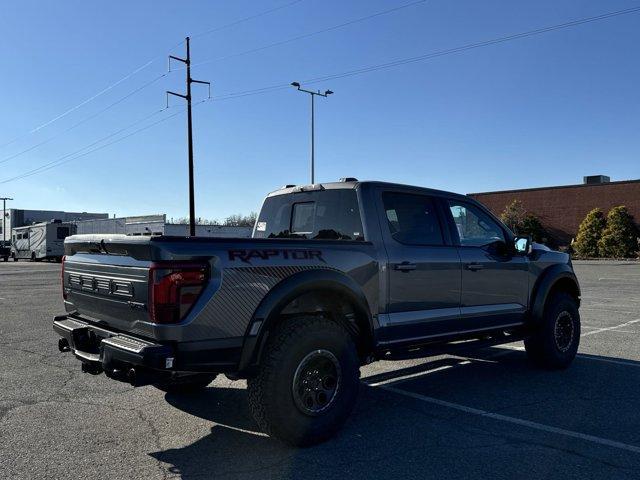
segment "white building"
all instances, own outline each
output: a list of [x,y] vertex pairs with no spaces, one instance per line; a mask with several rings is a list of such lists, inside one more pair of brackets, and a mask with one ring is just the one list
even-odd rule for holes
[[[16,209],[11,208],[6,210],[4,222],[0,221],[0,239],[10,241],[11,237],[11,230],[14,228],[52,220],[60,220],[64,222],[93,219],[108,219],[108,213],[71,212],[48,210],[38,210]],[[7,231],[3,231],[3,222]]]

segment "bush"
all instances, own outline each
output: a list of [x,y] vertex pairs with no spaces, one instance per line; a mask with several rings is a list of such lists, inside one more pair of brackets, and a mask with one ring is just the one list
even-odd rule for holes
[[535,242],[542,242],[545,235],[545,231],[539,218],[533,214],[528,213],[524,219],[520,228],[519,234],[524,235],[530,235]]
[[607,216],[607,225],[603,232],[601,237],[598,242],[598,251],[601,256],[617,258],[628,258],[634,256],[638,248],[637,238],[638,232],[632,217],[628,212],[625,206],[618,206],[611,209]]
[[541,242],[544,236],[545,232],[541,222],[537,216],[532,213],[526,211],[521,201],[517,200],[513,200],[510,204],[506,206],[500,217],[503,222],[517,235],[531,235],[534,241]]
[[595,208],[588,213],[585,218],[580,224],[576,238],[572,245],[572,247],[578,257],[587,258],[596,258],[600,256],[598,243],[601,238],[606,225],[603,213],[599,208]]

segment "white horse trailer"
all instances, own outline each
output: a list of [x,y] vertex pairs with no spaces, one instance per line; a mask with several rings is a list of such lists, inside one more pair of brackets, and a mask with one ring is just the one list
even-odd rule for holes
[[64,240],[67,236],[75,234],[76,228],[75,224],[69,223],[64,223],[59,220],[34,224],[27,226],[14,228],[12,234],[12,239],[11,256],[14,261],[21,259],[28,259],[32,261],[39,261],[45,259],[49,259],[60,261],[64,253]]

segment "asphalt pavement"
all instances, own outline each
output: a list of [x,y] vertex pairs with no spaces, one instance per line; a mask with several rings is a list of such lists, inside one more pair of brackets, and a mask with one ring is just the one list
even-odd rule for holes
[[361,394],[353,415],[337,437],[317,447],[298,449],[287,447],[261,434],[248,412],[245,383],[220,377],[201,393],[181,397],[164,393],[152,387],[135,388],[105,378],[81,373],[79,363],[69,354],[59,353],[51,324],[52,315],[63,313],[57,264],[0,262],[0,478],[21,479],[52,478],[298,478],[302,479],[441,478],[525,478],[640,479],[640,262],[574,262],[583,292],[581,312],[583,326],[580,353],[568,371],[550,372],[533,368],[519,344],[484,349],[469,354],[399,362],[378,362],[363,368]]

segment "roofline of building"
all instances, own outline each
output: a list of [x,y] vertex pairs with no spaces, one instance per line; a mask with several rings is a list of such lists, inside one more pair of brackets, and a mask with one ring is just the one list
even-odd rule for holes
[[504,190],[484,192],[468,193],[467,196],[483,195],[516,193],[523,192],[547,190],[565,189],[569,188],[586,187],[600,187],[604,186],[625,184],[634,183],[639,183],[640,179],[636,179],[634,180],[626,180],[592,184],[584,184],[565,185],[557,186],[539,187],[520,189]]

